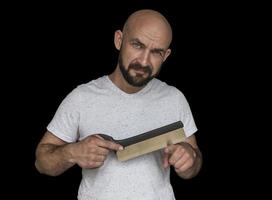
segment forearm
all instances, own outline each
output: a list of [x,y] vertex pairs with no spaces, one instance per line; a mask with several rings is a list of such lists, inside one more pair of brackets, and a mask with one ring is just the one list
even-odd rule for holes
[[40,173],[46,174],[51,176],[55,176],[59,175],[65,171],[70,168],[75,164],[72,160],[71,149],[73,144],[56,145],[52,144],[38,144],[40,145],[36,153],[36,160],[35,165],[37,169]]
[[202,155],[199,149],[197,148],[196,150],[194,147],[195,155],[195,160],[193,166],[191,167],[187,170],[186,171],[177,173],[180,177],[184,179],[188,179],[192,178],[198,174],[201,168],[202,164]]

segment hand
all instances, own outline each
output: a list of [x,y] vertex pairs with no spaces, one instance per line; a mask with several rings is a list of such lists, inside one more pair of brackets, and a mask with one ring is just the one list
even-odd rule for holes
[[110,150],[115,150],[113,151],[121,150],[124,148],[122,146],[111,141],[104,140],[103,138],[97,135],[91,135],[79,142],[74,144],[73,153],[74,162],[78,164],[80,167],[85,168],[96,168],[102,166]]
[[168,166],[171,165],[175,168],[175,171],[179,174],[184,172],[193,166],[196,156],[196,154],[192,147],[189,143],[183,142],[182,143],[174,145],[171,145],[165,148],[164,151],[164,155],[163,164],[164,168],[170,167]]

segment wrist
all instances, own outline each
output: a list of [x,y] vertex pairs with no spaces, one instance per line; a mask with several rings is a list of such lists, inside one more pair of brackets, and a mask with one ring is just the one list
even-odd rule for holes
[[67,144],[65,147],[66,151],[65,149],[66,156],[65,154],[66,157],[66,159],[69,163],[73,164],[76,164],[76,144],[74,143],[70,143],[72,144]]

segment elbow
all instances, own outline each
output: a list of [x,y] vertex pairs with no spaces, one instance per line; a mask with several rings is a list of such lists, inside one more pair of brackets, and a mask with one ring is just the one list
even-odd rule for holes
[[54,177],[60,175],[60,173],[55,170],[48,167],[42,166],[38,160],[36,160],[35,163],[35,167],[40,174],[42,174]]

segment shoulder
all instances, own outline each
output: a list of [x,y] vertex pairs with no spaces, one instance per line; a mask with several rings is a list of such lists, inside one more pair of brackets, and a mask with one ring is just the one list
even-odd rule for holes
[[77,86],[71,93],[74,94],[82,96],[87,95],[102,93],[107,89],[107,83],[106,76],[104,76],[97,79],[91,81],[87,83],[82,84]]
[[107,83],[106,76],[105,76],[98,78],[91,81],[90,82],[79,85],[74,89],[74,92],[80,93],[85,94],[83,93],[97,92],[107,88]]
[[106,87],[106,83],[105,77],[100,77],[100,78],[93,80],[87,83],[81,84],[79,85],[75,88],[66,96],[65,101],[71,101],[77,103],[83,103],[87,100],[96,96],[100,93],[105,93]]
[[184,98],[185,98],[184,94],[176,87],[168,84],[167,83],[155,78],[153,80],[153,90],[159,93],[166,95],[172,96],[183,99]]

